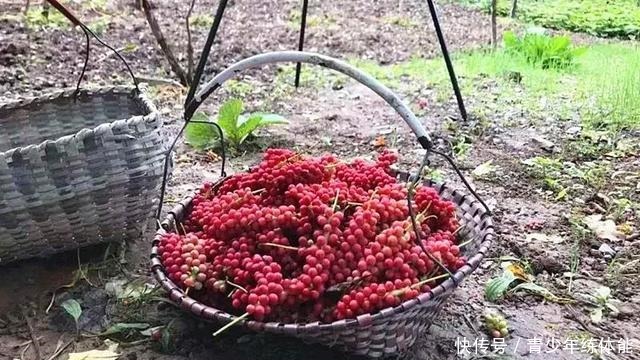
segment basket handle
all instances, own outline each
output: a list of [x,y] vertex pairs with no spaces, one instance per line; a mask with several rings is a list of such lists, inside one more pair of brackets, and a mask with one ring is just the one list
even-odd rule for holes
[[220,88],[223,84],[243,71],[268,64],[287,62],[300,63],[307,63],[331,69],[346,75],[359,82],[372,90],[387,102],[401,117],[413,131],[422,147],[428,150],[432,149],[432,142],[426,130],[406,104],[392,91],[374,78],[349,64],[331,57],[314,53],[295,51],[277,51],[257,55],[247,58],[236,63],[219,73],[202,88],[186,106],[184,114],[185,122],[168,149],[165,156],[165,166],[156,219],[160,219],[166,187],[171,152],[187,126],[190,122],[199,123],[205,123],[215,127],[218,131],[222,145],[222,152],[221,177],[226,177],[225,169],[226,159],[224,148],[224,141],[222,129],[214,122],[191,121],[192,116],[203,102],[215,91]]
[[307,63],[331,69],[346,75],[364,85],[373,91],[386,101],[400,116],[407,124],[417,137],[418,141],[423,148],[428,149],[432,148],[432,142],[427,132],[415,115],[409,108],[394,92],[371,76],[347,63],[328,56],[314,53],[297,51],[277,51],[257,55],[244,59],[232,65],[219,73],[202,88],[186,106],[184,114],[185,126],[199,107],[209,96],[226,82],[246,70],[269,64],[288,62],[297,63]]
[[78,94],[82,80],[88,64],[90,48],[90,35],[96,39],[99,43],[112,51],[124,64],[133,81],[136,91],[140,92],[138,81],[129,65],[122,55],[113,47],[106,43],[89,28],[85,24],[81,22],[77,16],[57,0],[45,0],[66,17],[73,25],[81,28],[85,35],[86,39],[86,52],[84,64],[79,78],[77,82],[76,89],[74,93],[74,97]]

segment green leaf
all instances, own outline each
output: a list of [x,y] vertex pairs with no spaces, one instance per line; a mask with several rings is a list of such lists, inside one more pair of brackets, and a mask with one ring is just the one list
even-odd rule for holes
[[61,304],[61,306],[65,311],[68,314],[73,318],[76,323],[77,324],[80,317],[82,313],[82,309],[79,303],[74,299],[68,299]]
[[146,323],[116,323],[108,328],[103,332],[98,335],[102,336],[106,336],[121,333],[126,333],[132,330],[143,330],[148,329],[150,325]]
[[239,127],[237,132],[239,137],[237,144],[238,145],[242,144],[247,137],[253,133],[260,125],[262,118],[259,114],[255,114],[248,117],[243,121]]
[[[219,137],[219,133],[215,126],[201,123],[189,123],[185,130],[185,137],[188,144],[199,150],[206,150],[215,146]],[[208,115],[202,112],[197,112],[191,119],[195,121],[208,121]]]
[[557,299],[557,297],[547,289],[541,286],[531,282],[522,282],[509,291],[511,292],[515,292],[519,290],[525,290],[548,299]]
[[274,124],[289,124],[288,120],[282,116],[277,114],[272,114],[258,113],[255,115],[260,115],[262,118],[260,124],[260,126],[268,126]]
[[218,123],[225,133],[226,136],[233,142],[237,145],[240,138],[238,131],[238,120],[243,110],[243,102],[238,99],[231,99],[222,105],[219,111],[217,123]]
[[279,115],[275,114],[271,114],[255,113],[247,117],[242,115],[240,118],[240,125],[238,128],[239,144],[243,143],[246,138],[254,132],[258,128],[272,125],[281,124],[288,124],[289,122],[283,117]]
[[485,288],[485,297],[490,301],[495,301],[503,297],[506,292],[512,283],[518,279],[509,271],[504,271],[501,276],[491,279],[487,284]]
[[599,302],[603,304],[606,304],[611,294],[611,290],[609,287],[603,286],[598,288],[593,292],[595,293],[595,297],[598,301]]
[[568,192],[566,188],[563,188],[563,189],[559,191],[555,198],[556,201],[564,200],[567,196]]

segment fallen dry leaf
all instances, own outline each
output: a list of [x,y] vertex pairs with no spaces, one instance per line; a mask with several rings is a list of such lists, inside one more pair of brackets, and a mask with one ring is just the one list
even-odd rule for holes
[[386,141],[384,137],[385,136],[378,136],[373,142],[373,146],[378,147],[382,147],[386,146]]
[[526,272],[519,264],[515,263],[512,263],[507,266],[507,270],[511,272],[514,276],[516,278],[525,281],[529,281],[529,277]]
[[613,220],[602,220],[602,215],[596,214],[594,215],[589,215],[584,217],[583,222],[599,239],[603,239],[611,241],[618,241],[622,240],[621,234],[618,232],[616,224]]
[[69,360],[115,360],[121,355],[116,352],[119,344],[108,339],[104,341],[104,342],[107,347],[107,350],[91,350],[83,352],[77,353],[70,353],[68,359]]
[[68,359],[71,360],[115,360],[121,355],[109,349],[107,350],[92,350],[84,352],[78,353],[70,353]]

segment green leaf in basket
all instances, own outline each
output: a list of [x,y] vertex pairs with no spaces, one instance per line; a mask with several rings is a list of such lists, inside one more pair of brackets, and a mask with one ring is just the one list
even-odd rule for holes
[[65,311],[68,314],[73,318],[76,324],[76,326],[78,325],[78,321],[82,313],[82,309],[80,304],[74,299],[68,299],[61,304],[61,306]]
[[486,284],[485,291],[485,297],[490,301],[495,301],[503,297],[513,282],[514,282],[518,279],[512,272],[508,271],[504,271],[500,276],[492,279]]

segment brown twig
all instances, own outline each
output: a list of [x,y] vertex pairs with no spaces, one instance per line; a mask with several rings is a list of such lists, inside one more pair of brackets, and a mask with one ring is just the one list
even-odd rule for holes
[[168,44],[152,11],[151,3],[147,0],[141,0],[142,6],[148,23],[155,38],[165,55],[173,72],[177,75],[182,85],[186,86],[190,86],[190,80],[187,74],[180,65],[171,48]]
[[491,3],[491,43],[493,51],[495,51],[497,47],[497,0],[492,0]]
[[187,60],[188,64],[187,75],[190,82],[193,80],[193,66],[194,68],[193,60],[193,56],[194,50],[192,44],[191,32],[190,27],[190,17],[192,13],[195,4],[195,0],[192,0],[186,17],[187,44]]
[[72,344],[75,342],[75,339],[72,339],[64,345],[58,348],[47,360],[53,360],[59,356],[62,352]]
[[32,323],[28,316],[27,311],[23,310],[22,308],[22,313],[25,321],[28,328],[31,340],[34,347],[36,358],[36,360],[40,360],[42,359],[37,335],[36,336],[35,331]]

